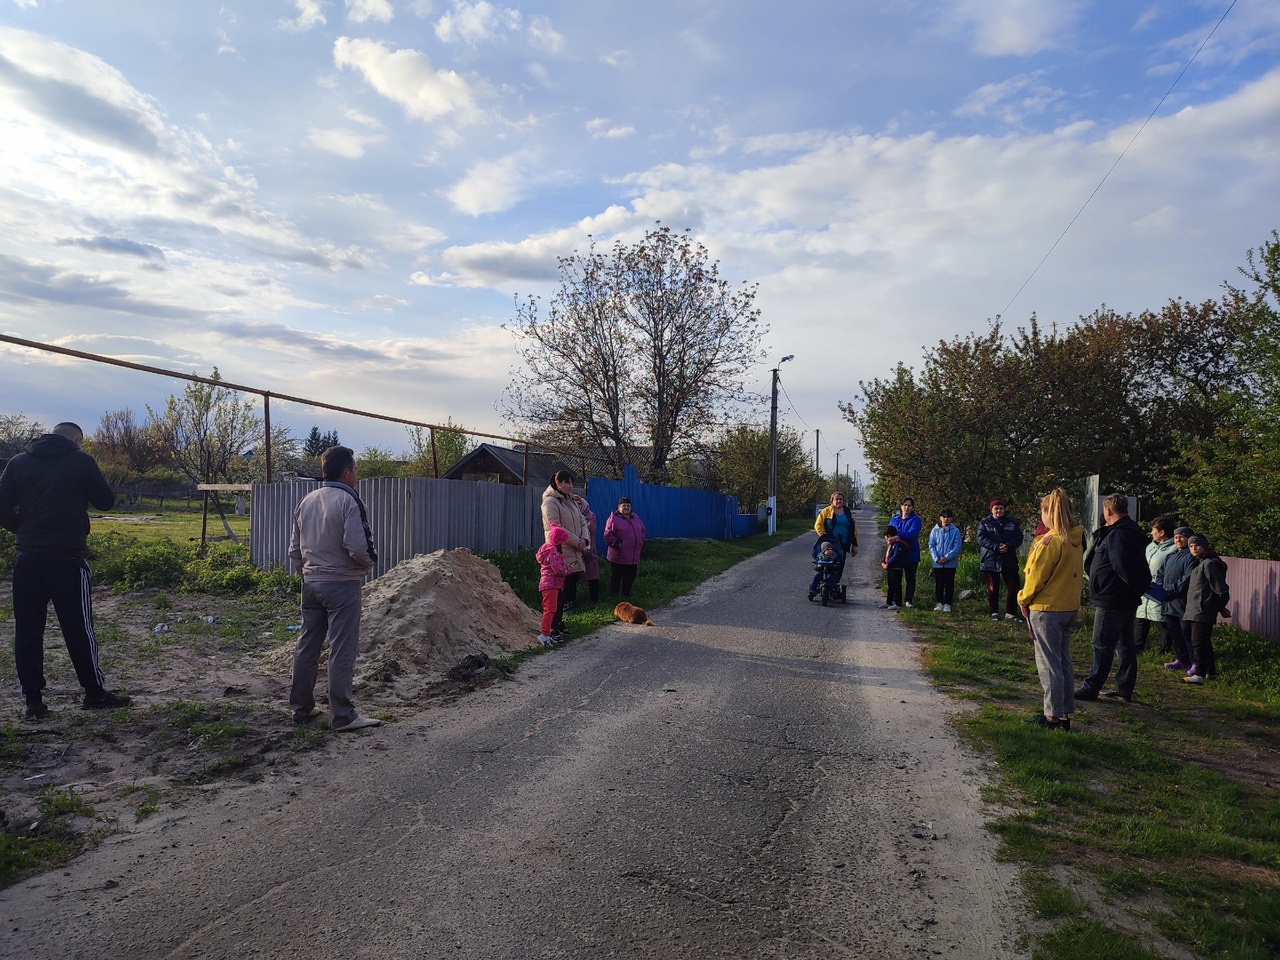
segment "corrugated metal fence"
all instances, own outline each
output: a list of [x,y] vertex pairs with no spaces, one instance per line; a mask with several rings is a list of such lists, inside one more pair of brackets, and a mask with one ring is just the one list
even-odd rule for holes
[[739,517],[736,497],[709,492],[644,484],[638,481],[635,467],[625,466],[623,481],[589,478],[587,499],[599,519],[597,526],[597,547],[602,556],[606,550],[602,538],[605,522],[622,496],[630,497],[634,511],[644,522],[647,538],[700,538],[725,540],[755,532],[757,520],[754,514],[744,518]]
[[1227,578],[1232,599],[1229,607],[1233,617],[1229,620],[1219,620],[1219,624],[1231,624],[1273,639],[1280,639],[1280,562],[1221,557],[1227,566]]
[[[371,575],[378,576],[415,554],[465,547],[478,554],[536,546],[543,542],[540,506],[543,488],[457,480],[379,478],[357,481],[357,491],[366,505],[380,560]],[[706,492],[640,484],[633,468],[627,467],[624,481],[589,479],[587,498],[598,517],[597,546],[603,556],[603,524],[621,496],[630,496],[635,510],[644,520],[648,537],[710,538],[723,540],[755,532],[755,517],[738,517],[736,498]],[[287,565],[293,512],[301,498],[317,487],[314,482],[254,484],[250,544],[251,560],[258,566]]]
[[[357,481],[357,491],[365,503],[380,558],[372,574],[376,577],[413,555],[464,546],[477,554],[535,546],[542,542],[540,500],[542,491],[533,487],[457,480],[379,478]],[[316,483],[254,484],[250,548],[251,559],[257,566],[286,565],[293,512],[301,498],[316,487]]]

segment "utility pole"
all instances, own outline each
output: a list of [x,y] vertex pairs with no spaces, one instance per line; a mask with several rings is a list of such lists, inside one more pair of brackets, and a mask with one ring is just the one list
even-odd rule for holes
[[[815,496],[820,499],[821,495],[821,478],[820,459],[820,430],[815,427],[815,473],[817,480],[817,486],[815,492]],[[818,498],[816,499],[814,504],[815,516],[818,510],[819,506]]]
[[777,434],[777,417],[779,369],[781,364],[793,359],[795,355],[788,355],[781,358],[779,366],[772,369],[770,452],[768,495],[767,509],[768,513],[767,532],[771,536],[776,532]]

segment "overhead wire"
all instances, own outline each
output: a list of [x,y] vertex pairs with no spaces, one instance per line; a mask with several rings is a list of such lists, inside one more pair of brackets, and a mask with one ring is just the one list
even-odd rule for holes
[[1162,97],[1088,197],[1026,279],[1018,289],[1003,310],[995,315],[997,322],[1003,317],[1029,284],[1094,198],[1167,99],[1182,78],[1224,21],[1239,0],[1231,0],[1231,3],[1182,69]]

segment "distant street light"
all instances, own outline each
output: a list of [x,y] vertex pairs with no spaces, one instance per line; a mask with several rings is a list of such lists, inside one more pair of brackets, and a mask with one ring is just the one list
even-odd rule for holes
[[845,448],[841,448],[836,453],[836,462],[834,474],[836,487],[838,490],[839,466],[840,453],[841,454]]
[[770,460],[767,508],[768,512],[767,531],[771,537],[776,531],[777,432],[778,380],[780,364],[794,359],[794,355],[785,355],[779,362],[779,366],[772,369],[771,427],[770,434]]

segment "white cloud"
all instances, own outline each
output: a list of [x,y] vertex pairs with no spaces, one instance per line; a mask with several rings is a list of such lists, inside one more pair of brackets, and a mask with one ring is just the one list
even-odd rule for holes
[[585,127],[593,139],[620,139],[633,135],[637,130],[631,125],[614,126],[608,118],[596,118],[586,122]]
[[566,45],[565,38],[555,30],[549,18],[540,16],[536,16],[531,19],[528,31],[530,41],[534,48],[551,55],[558,55],[564,52]]
[[390,313],[396,309],[411,306],[408,301],[388,295],[380,294],[360,301],[361,309],[380,309],[384,312]]
[[294,5],[298,11],[298,16],[294,19],[281,19],[279,23],[280,27],[291,32],[302,32],[327,22],[323,12],[324,3],[319,0],[293,0]]
[[629,67],[634,63],[635,58],[631,51],[623,49],[612,51],[601,55],[600,60],[607,65],[618,69]]
[[341,37],[334,43],[334,63],[340,67],[349,67],[359,72],[379,94],[399,104],[408,116],[424,120],[433,120],[449,113],[459,113],[465,118],[473,109],[472,94],[465,80],[451,70],[434,70],[430,59],[423,53],[409,49],[393,51],[377,41]]
[[1029,56],[1043,50],[1059,46],[1066,40],[1082,11],[1081,0],[960,0],[952,16],[973,30],[974,51],[991,56]]
[[961,105],[954,111],[957,116],[997,116],[1007,124],[1018,126],[1026,117],[1043,113],[1064,97],[1064,92],[1053,88],[1043,82],[1041,72],[1018,75],[1002,82],[987,84],[969,94]]
[[348,21],[355,23],[362,23],[372,20],[384,23],[390,22],[394,16],[394,12],[388,0],[345,0]]
[[446,192],[447,197],[456,210],[472,216],[503,211],[513,206],[523,198],[525,158],[510,156],[498,160],[478,162],[468,171],[465,177]]
[[485,0],[455,0],[452,10],[441,16],[435,27],[436,36],[444,43],[465,43],[473,45],[493,38],[502,32],[516,31],[520,28],[521,18],[519,11],[509,8],[499,8]]
[[321,150],[349,159],[360,159],[369,145],[385,141],[385,136],[365,134],[343,128],[312,128],[308,134],[308,139],[311,144]]

